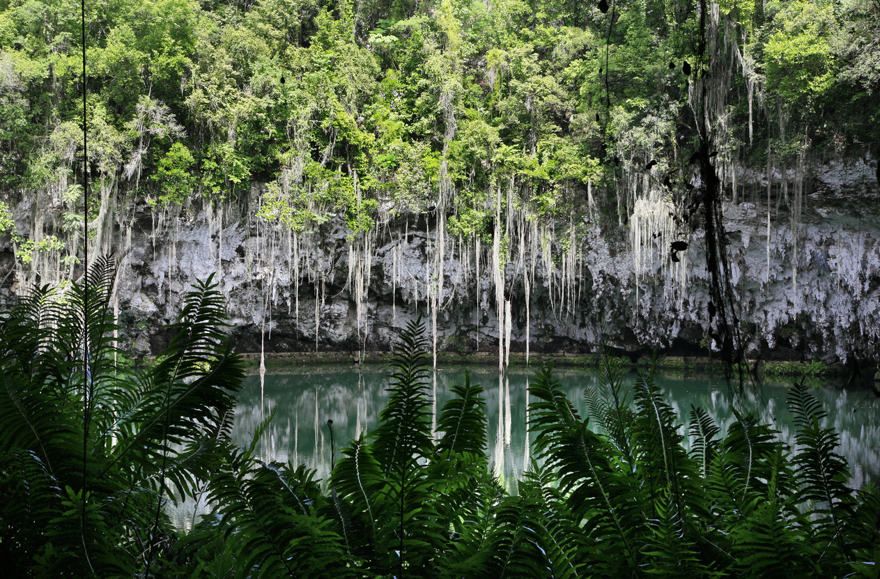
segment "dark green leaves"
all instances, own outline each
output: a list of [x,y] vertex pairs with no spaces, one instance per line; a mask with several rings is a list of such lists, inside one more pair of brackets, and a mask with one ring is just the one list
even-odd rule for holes
[[471,384],[470,379],[470,374],[466,372],[464,385],[454,385],[452,389],[454,396],[445,406],[438,421],[438,429],[444,433],[438,444],[438,453],[463,453],[467,452],[482,455],[486,449],[486,427],[485,402],[482,396],[483,390],[480,386]]
[[18,568],[32,566],[45,573],[131,575],[156,553],[148,541],[173,533],[161,505],[173,496],[192,495],[215,455],[216,443],[228,435],[229,421],[242,374],[240,360],[232,353],[225,333],[223,300],[209,280],[187,295],[174,340],[165,355],[148,372],[133,366],[116,346],[110,301],[116,272],[114,259],[98,258],[86,273],[88,285],[77,283],[64,293],[46,288],[35,289],[0,325],[0,485],[4,499],[0,514],[4,524],[0,544],[13,549]]
[[[795,449],[788,448],[773,429],[738,411],[725,433],[702,408],[690,410],[690,452],[675,413],[649,374],[626,386],[624,364],[604,359],[605,385],[587,388],[586,403],[601,432],[592,430],[547,367],[531,382],[529,415],[536,459],[519,483],[518,495],[507,496],[488,468],[485,406],[481,388],[466,377],[438,416],[439,441],[430,429],[428,375],[422,326],[414,321],[402,332],[391,374],[389,402],[374,435],[344,447],[329,481],[318,481],[306,467],[258,460],[255,445],[239,450],[229,442],[233,404],[242,369],[223,332],[223,303],[209,279],[189,294],[169,350],[146,370],[110,364],[116,351],[108,336],[107,297],[113,275],[94,273],[95,294],[62,301],[48,289],[36,290],[0,327],[3,379],[0,425],[0,494],[10,499],[0,503],[0,554],[18,568],[51,575],[67,573],[120,575],[272,577],[295,576],[553,576],[829,576],[870,572],[880,537],[880,494],[870,486],[855,495],[847,485],[847,464],[837,453],[838,435],[824,424],[825,410],[803,385],[792,388],[788,402],[797,428]],[[183,497],[207,500],[210,511],[187,532],[171,527],[162,502]],[[93,405],[83,405],[81,358],[58,351],[57,344],[77,344],[86,329],[93,340]],[[87,488],[83,490],[82,419],[88,409],[94,422],[87,443]]]

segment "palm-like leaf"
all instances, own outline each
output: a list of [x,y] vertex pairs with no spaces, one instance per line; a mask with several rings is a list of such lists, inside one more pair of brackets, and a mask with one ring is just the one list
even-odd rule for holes
[[615,454],[614,446],[588,429],[586,421],[582,420],[548,369],[544,368],[539,374],[530,391],[536,400],[529,406],[530,428],[537,433],[535,443],[538,457],[544,460],[546,468],[553,470],[559,478],[560,491],[567,496],[573,512],[579,517],[586,519],[596,538],[610,545],[601,572],[615,574],[622,569],[636,567],[638,555],[634,545],[634,534],[642,523],[634,480],[614,468],[613,458]]
[[482,456],[485,452],[487,443],[485,405],[485,401],[482,396],[483,390],[480,386],[470,382],[470,375],[466,372],[464,385],[456,385],[452,387],[453,398],[446,403],[438,421],[438,429],[444,433],[437,446],[437,453],[442,454],[459,453],[466,452]]
[[839,435],[831,428],[823,428],[821,422],[827,415],[820,402],[808,392],[805,385],[801,383],[791,388],[788,397],[788,403],[797,428],[796,442],[798,447],[793,460],[803,498],[813,503],[812,510],[819,535],[828,543],[834,542],[839,546],[845,558],[848,554],[841,537],[847,520],[852,514],[853,499],[850,489],[846,486],[849,476],[846,462],[836,451],[839,444]]

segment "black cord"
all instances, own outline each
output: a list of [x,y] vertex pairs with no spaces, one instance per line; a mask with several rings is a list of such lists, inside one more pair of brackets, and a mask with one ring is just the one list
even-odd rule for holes
[[84,197],[83,220],[84,273],[83,278],[83,429],[82,456],[82,474],[80,532],[85,559],[92,574],[96,573],[89,556],[86,538],[86,523],[87,471],[88,461],[87,456],[91,398],[91,380],[89,364],[89,287],[88,264],[88,237],[89,171],[87,137],[88,128],[87,123],[87,75],[86,71],[87,59],[85,0],[81,0],[82,82],[83,163],[83,189]]
[[609,51],[610,41],[615,21],[616,9],[616,2],[612,0],[609,20],[606,37],[605,48],[604,79],[606,114],[605,125],[606,129],[610,118],[611,99],[610,96],[609,71]]

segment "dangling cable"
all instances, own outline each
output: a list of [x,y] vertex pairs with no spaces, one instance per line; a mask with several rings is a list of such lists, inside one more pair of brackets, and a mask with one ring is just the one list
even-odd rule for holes
[[606,130],[610,119],[611,102],[609,76],[609,52],[610,42],[616,18],[616,2],[612,0],[610,7],[610,14],[605,42],[604,67],[604,80],[606,115],[603,129]]
[[89,362],[89,286],[88,263],[88,236],[89,170],[87,140],[87,76],[85,0],[81,0],[82,84],[83,163],[83,191],[84,195],[83,222],[84,271],[83,280],[83,431],[82,454],[82,476],[80,526],[81,541],[85,559],[92,574],[96,574],[89,556],[86,538],[86,524],[87,468],[88,464],[87,456],[91,398],[91,381]]

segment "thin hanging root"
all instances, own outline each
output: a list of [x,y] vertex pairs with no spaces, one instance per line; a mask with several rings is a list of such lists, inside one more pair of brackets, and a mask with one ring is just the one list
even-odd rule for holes
[[651,190],[646,197],[636,198],[630,221],[630,240],[634,263],[633,268],[636,281],[636,302],[638,310],[640,279],[646,275],[652,274],[659,268],[665,286],[675,295],[682,296],[687,274],[687,251],[677,252],[678,263],[669,259],[672,244],[676,239],[676,227],[673,217],[675,208],[671,200],[656,190]]

